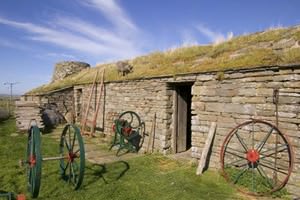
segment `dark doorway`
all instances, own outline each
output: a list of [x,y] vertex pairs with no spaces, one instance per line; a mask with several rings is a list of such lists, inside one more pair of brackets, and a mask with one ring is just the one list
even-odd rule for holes
[[75,92],[76,92],[75,95],[75,108],[76,120],[79,121],[81,120],[82,110],[83,106],[82,108],[83,104],[82,106],[82,97],[83,93],[82,88],[78,88],[80,89],[76,89]]
[[178,153],[186,151],[191,148],[191,105],[192,97],[191,92],[192,84],[194,83],[182,83],[180,84],[176,84],[175,87],[175,111],[175,132],[174,136],[176,137],[175,142],[176,153]]

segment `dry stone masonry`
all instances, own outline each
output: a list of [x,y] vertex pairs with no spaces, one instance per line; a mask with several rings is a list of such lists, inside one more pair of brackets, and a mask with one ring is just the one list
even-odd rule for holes
[[58,80],[62,80],[63,79],[70,75],[77,73],[83,70],[84,69],[88,68],[91,66],[87,63],[81,62],[67,61],[63,61],[65,62],[60,62],[55,65],[54,74],[53,72],[52,82],[54,82]]
[[[296,65],[286,66],[263,67],[246,70],[230,70],[222,72],[199,73],[170,77],[162,77],[124,81],[106,82],[101,99],[101,105],[97,120],[97,130],[109,139],[113,134],[111,129],[114,119],[121,113],[128,110],[136,112],[145,123],[146,133],[142,150],[144,152],[149,140],[149,134],[153,129],[154,115],[156,115],[154,149],[162,153],[176,153],[176,144],[175,121],[180,113],[176,113],[176,103],[177,85],[188,83],[191,87],[191,118],[190,122],[191,138],[191,156],[196,159],[200,158],[211,123],[216,121],[217,127],[210,158],[209,167],[219,169],[220,165],[220,149],[226,135],[237,125],[252,118],[265,120],[275,125],[275,106],[273,102],[273,89],[279,89],[279,129],[290,138],[294,151],[295,162],[293,172],[287,187],[295,196],[300,196],[299,190],[300,184],[300,66]],[[85,113],[92,85],[78,85],[68,89],[38,97],[44,102],[56,102],[61,113],[65,113],[65,108],[74,109],[77,123],[81,121]],[[99,83],[90,105],[92,111],[96,108],[100,89]],[[26,115],[19,114],[18,121],[22,118],[26,118]],[[89,118],[93,116],[91,111]]]

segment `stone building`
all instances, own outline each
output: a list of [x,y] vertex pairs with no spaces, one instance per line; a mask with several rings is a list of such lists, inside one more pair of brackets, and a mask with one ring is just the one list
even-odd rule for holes
[[[276,124],[276,107],[274,103],[274,90],[279,90],[278,116],[278,128],[289,137],[293,149],[294,165],[288,186],[289,190],[296,195],[300,196],[299,190],[300,184],[300,27],[293,27],[288,29],[273,30],[235,38],[216,46],[196,47],[184,48],[161,53],[155,53],[128,61],[133,67],[133,72],[125,76],[118,76],[113,63],[105,64],[78,72],[63,79],[31,91],[24,95],[20,104],[27,102],[33,103],[38,107],[42,107],[47,103],[54,103],[62,115],[72,111],[77,122],[81,121],[91,90],[91,86],[95,72],[105,69],[104,89],[101,100],[101,105],[97,120],[97,133],[109,136],[113,134],[111,129],[113,121],[120,113],[129,110],[136,112],[145,123],[145,132],[150,133],[156,115],[154,147],[156,151],[166,154],[174,154],[189,151],[191,157],[199,160],[212,122],[217,122],[216,134],[214,138],[209,159],[209,167],[220,169],[220,152],[222,144],[227,134],[240,123],[250,119],[261,119]],[[97,79],[96,91],[92,98],[91,108],[95,110],[100,89],[100,79]],[[141,152],[145,150],[148,139],[147,133]],[[26,123],[19,120],[17,125],[22,129]],[[21,115],[16,119],[21,119]]]

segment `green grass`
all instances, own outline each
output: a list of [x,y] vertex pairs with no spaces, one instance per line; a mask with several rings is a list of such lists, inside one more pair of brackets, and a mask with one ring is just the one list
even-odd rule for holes
[[[59,179],[59,170],[57,161],[49,161],[43,163],[42,172],[42,180],[39,199],[57,199],[61,200],[68,199],[72,200],[95,199],[133,200],[135,199],[152,200],[157,199],[162,200],[185,199],[241,199],[233,188],[225,182],[223,178],[216,172],[209,171],[200,177],[195,175],[195,168],[187,164],[172,160],[161,155],[147,155],[131,159],[127,162],[123,161],[105,165],[99,165],[88,163],[85,170],[85,178],[82,186],[78,191],[74,191],[63,181]],[[7,191],[16,193],[25,193],[28,199],[30,199],[26,190],[25,169],[18,167],[18,161],[20,158],[24,158],[27,138],[25,134],[20,134],[15,137],[10,134],[16,132],[15,121],[11,119],[0,123],[0,191]],[[58,149],[58,143],[47,135],[42,135],[42,156],[56,156]]]
[[[282,51],[277,51],[271,47],[281,40],[287,40],[292,39],[299,42],[300,38],[300,27],[291,27],[289,28],[284,28],[272,29],[265,32],[260,32],[252,34],[238,36],[228,41],[215,45],[182,47],[162,52],[154,52],[147,55],[137,57],[128,61],[133,67],[133,72],[123,77],[118,74],[114,63],[106,63],[90,69],[86,69],[77,74],[68,77],[61,81],[56,82],[41,86],[30,91],[26,94],[31,94],[44,93],[59,89],[66,87],[70,87],[74,85],[90,83],[93,81],[96,70],[105,68],[105,81],[129,80],[161,76],[175,76],[180,74],[193,73],[216,71],[222,71],[230,69],[237,69],[250,68],[262,66],[268,66],[299,63],[300,52],[299,48],[289,49]],[[100,81],[100,76],[98,76],[98,81]]]
[[14,97],[12,101],[11,105],[10,104],[10,98],[9,96],[5,97],[7,96],[0,96],[0,108],[5,109],[3,110],[7,110],[9,109],[8,106],[9,108],[9,104],[10,106],[11,111],[14,112],[15,108],[15,102],[18,98],[19,97]]
[[228,167],[224,169],[228,175],[228,177],[232,183],[236,182],[237,187],[238,187],[242,190],[248,193],[253,193],[269,195],[274,198],[279,198],[290,199],[289,194],[286,188],[282,188],[281,190],[276,191],[271,194],[267,194],[271,191],[271,187],[270,184],[274,185],[273,179],[261,176],[256,170],[253,174],[251,169],[247,171],[241,176],[237,179],[237,178],[242,172],[242,170],[230,167]]

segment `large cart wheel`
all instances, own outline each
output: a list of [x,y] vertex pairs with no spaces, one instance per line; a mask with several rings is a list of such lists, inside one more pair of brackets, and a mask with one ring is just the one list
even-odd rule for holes
[[79,188],[82,183],[84,175],[85,161],[85,153],[83,140],[79,129],[74,125],[69,124],[64,127],[61,137],[60,144],[60,154],[62,158],[60,160],[60,166],[62,178],[72,184],[73,188],[76,190]]
[[119,117],[119,120],[126,120],[131,128],[135,129],[140,128],[142,127],[142,123],[139,116],[138,115],[138,114],[132,111],[125,111],[127,112],[123,112]]
[[31,126],[31,127],[28,131],[27,153],[27,182],[28,190],[31,194],[32,198],[36,198],[38,196],[40,187],[41,179],[42,158],[41,156],[40,141],[41,141],[39,128],[36,126]]
[[235,185],[240,191],[254,195],[261,195],[279,190],[284,187],[287,182],[292,171],[293,159],[292,147],[287,138],[277,127],[265,121],[259,120],[251,120],[243,123],[234,128],[227,136],[225,139],[221,149],[221,166],[223,174],[227,181]]

